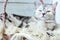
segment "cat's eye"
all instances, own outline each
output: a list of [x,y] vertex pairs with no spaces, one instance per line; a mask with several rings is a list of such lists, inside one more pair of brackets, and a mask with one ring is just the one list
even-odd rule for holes
[[49,12],[51,11],[46,11]]
[[42,10],[38,10],[41,12],[42,12]]

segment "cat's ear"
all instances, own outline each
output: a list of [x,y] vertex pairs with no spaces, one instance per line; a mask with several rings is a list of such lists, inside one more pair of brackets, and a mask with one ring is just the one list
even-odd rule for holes
[[37,9],[37,5],[36,1],[34,1],[34,5],[35,9]]
[[43,0],[38,0],[40,1],[43,6],[44,4]]
[[52,5],[52,9],[55,11],[57,6],[58,2],[57,2]]

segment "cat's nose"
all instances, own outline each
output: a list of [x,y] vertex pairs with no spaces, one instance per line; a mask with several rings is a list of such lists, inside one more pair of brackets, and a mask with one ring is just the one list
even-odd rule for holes
[[44,16],[45,14],[46,13],[41,14]]

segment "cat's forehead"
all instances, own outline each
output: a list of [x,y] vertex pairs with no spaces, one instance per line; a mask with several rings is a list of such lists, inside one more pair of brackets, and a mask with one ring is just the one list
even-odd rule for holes
[[53,11],[52,8],[52,6],[46,6],[45,9],[45,11]]
[[39,10],[43,10],[43,5],[41,5],[36,9]]

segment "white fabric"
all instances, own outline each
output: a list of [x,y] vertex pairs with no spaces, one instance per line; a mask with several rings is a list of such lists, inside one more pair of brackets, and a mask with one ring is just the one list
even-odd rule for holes
[[56,9],[56,13],[55,18],[57,24],[60,24],[60,0],[53,0],[53,4],[57,2],[58,2]]

